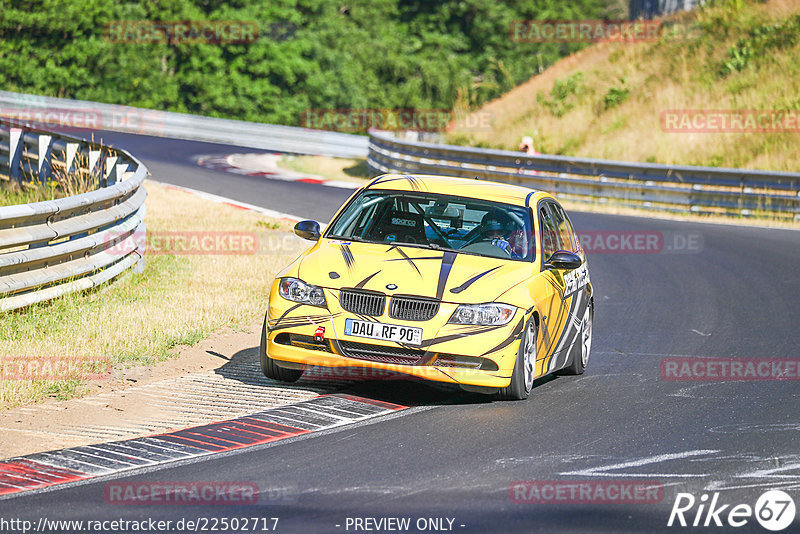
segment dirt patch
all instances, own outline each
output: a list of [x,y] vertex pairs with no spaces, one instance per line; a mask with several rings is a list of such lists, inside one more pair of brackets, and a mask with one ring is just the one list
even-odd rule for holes
[[176,358],[150,366],[115,370],[109,378],[89,382],[91,393],[83,397],[64,401],[49,400],[32,406],[19,407],[0,413],[0,457],[4,458],[62,448],[145,436],[236,417],[310,398],[334,389],[340,385],[310,380],[288,385],[269,380],[260,373],[257,350],[261,328],[260,321],[242,331],[222,330],[191,347],[180,347]]

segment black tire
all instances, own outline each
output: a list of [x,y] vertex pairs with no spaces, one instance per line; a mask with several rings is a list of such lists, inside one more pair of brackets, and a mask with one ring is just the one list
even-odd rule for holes
[[563,374],[570,375],[580,375],[584,373],[590,355],[593,317],[593,303],[590,302],[582,320],[580,333],[573,352],[570,365],[563,369]]
[[274,360],[268,356],[266,351],[267,341],[266,317],[263,325],[259,352],[262,372],[268,378],[284,382],[296,382],[303,374],[302,370],[283,368],[276,364]]
[[[536,339],[538,332],[538,328],[532,315],[524,329],[510,384],[507,387],[501,388],[498,395],[501,400],[523,400],[528,398],[533,386],[533,376],[535,372],[536,358],[537,352]],[[526,357],[527,355],[528,373],[526,373]]]

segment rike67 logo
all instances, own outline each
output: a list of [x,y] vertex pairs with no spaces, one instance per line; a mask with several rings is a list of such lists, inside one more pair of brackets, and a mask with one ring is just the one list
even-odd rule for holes
[[748,504],[739,504],[735,505],[719,503],[720,492],[715,492],[709,501],[709,494],[703,494],[698,500],[692,493],[678,493],[666,526],[697,527],[741,527],[748,524],[754,516],[762,527],[771,531],[780,531],[785,529],[794,521],[796,509],[794,501],[788,494],[780,490],[771,490],[762,494],[757,500],[753,508]]

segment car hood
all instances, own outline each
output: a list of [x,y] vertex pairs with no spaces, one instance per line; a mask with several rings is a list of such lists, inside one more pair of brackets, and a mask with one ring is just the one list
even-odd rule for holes
[[510,288],[533,274],[533,263],[484,257],[461,253],[386,244],[375,244],[323,239],[302,258],[297,276],[309,283],[329,288],[353,287],[393,294],[417,295],[455,303],[476,303],[493,301]]

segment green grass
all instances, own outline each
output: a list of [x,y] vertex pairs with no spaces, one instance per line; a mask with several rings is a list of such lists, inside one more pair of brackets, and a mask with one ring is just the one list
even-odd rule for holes
[[[276,272],[295,257],[299,251],[279,249],[253,254],[203,255],[147,254],[144,273],[129,272],[108,285],[89,291],[67,295],[54,300],[3,314],[0,323],[0,363],[19,360],[48,361],[67,360],[75,362],[81,372],[104,374],[108,369],[153,364],[174,357],[179,347],[198,343],[212,333],[226,327],[241,331],[248,329],[266,310],[269,286]],[[146,184],[148,192],[147,207],[148,232],[252,232],[271,242],[273,232],[289,232],[290,222],[265,218],[253,213],[214,203],[153,184]],[[17,376],[0,381],[0,409],[36,402],[48,397],[63,399],[81,395],[86,391],[87,381],[72,376],[55,379],[30,379]]]

